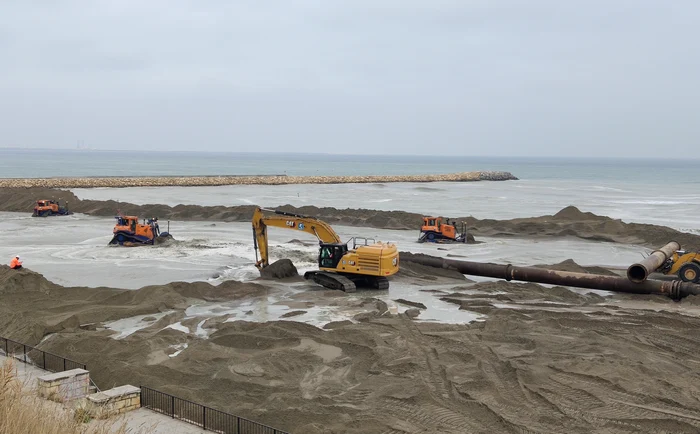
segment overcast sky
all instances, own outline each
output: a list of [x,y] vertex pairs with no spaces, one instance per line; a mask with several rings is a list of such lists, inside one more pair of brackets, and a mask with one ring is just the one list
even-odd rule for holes
[[79,140],[92,148],[172,150],[476,155],[689,157],[700,158],[700,1],[696,0],[278,0],[21,1],[0,0],[0,147],[75,147]]

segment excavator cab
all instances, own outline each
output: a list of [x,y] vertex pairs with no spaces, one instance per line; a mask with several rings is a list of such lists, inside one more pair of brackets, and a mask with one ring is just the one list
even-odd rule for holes
[[343,256],[348,252],[348,248],[347,244],[337,243],[320,243],[319,257],[318,259],[320,268],[330,268],[335,269]]

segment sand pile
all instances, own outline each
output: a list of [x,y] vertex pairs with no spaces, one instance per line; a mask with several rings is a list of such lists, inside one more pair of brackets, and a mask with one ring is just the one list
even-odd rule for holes
[[0,296],[5,296],[9,294],[25,293],[29,287],[31,290],[45,293],[57,287],[58,286],[49,281],[42,275],[27,268],[16,270],[11,269],[8,265],[0,265]]
[[[339,321],[322,329],[291,320],[257,323],[242,321],[226,322],[227,316],[184,320],[183,306],[203,299],[229,301],[242,297],[261,297],[267,300],[266,287],[252,283],[226,282],[217,288],[205,283],[175,283],[129,291],[106,288],[67,288],[44,282],[45,292],[32,288],[41,276],[28,271],[12,276],[6,266],[0,269],[0,335],[34,344],[53,332],[39,347],[88,364],[92,377],[102,389],[121,383],[142,384],[294,432],[315,433],[394,433],[517,432],[623,433],[696,432],[700,429],[700,376],[695,358],[700,350],[700,338],[686,331],[700,327],[700,307],[694,298],[675,303],[664,297],[616,295],[611,298],[528,283],[489,282],[470,285],[468,281],[439,275],[443,282],[454,281],[453,293],[435,293],[459,308],[486,314],[480,322],[450,325],[421,322],[402,315],[391,315],[385,302],[368,297],[359,300],[336,291],[329,294],[330,302],[368,310],[359,323]],[[85,323],[149,313],[175,311],[155,321],[144,318],[148,326],[122,339],[114,341],[112,333]],[[564,261],[558,268],[586,270],[571,261]],[[409,296],[397,302],[423,310]],[[418,274],[422,271],[406,263],[406,270]],[[310,290],[316,297],[323,294],[316,288]],[[209,337],[197,333],[200,326]]]
[[282,259],[269,264],[268,266],[261,270],[261,278],[266,279],[281,279],[300,276],[299,275],[298,271],[290,259]]
[[0,331],[11,334],[16,340],[31,344],[36,343],[47,334],[67,329],[75,329],[82,325],[106,322],[134,316],[176,310],[183,310],[197,302],[228,301],[265,294],[268,290],[259,284],[228,281],[216,286],[203,282],[173,282],[166,285],[155,285],[133,290],[100,287],[96,288],[64,287],[48,281],[41,275],[28,269],[12,270],[7,266],[0,266]]
[[[625,223],[620,220],[581,211],[570,205],[554,215],[506,220],[478,219],[472,217],[456,218],[454,220],[467,222],[469,232],[476,236],[510,237],[560,237],[571,236],[583,239],[642,245],[656,249],[673,240],[679,242],[683,248],[690,250],[700,250],[700,236],[677,231],[667,227],[645,224]],[[136,205],[112,201],[79,200],[73,193],[62,190],[35,188],[28,189],[0,188],[0,211],[31,212],[34,203],[37,198],[61,198],[69,201],[69,206],[73,211],[97,216],[114,216],[119,209],[124,214],[142,216],[157,216],[161,219],[190,220],[250,221],[255,208],[251,206],[226,207],[222,206],[208,207],[192,205],[180,205],[173,207],[165,205]],[[296,208],[289,205],[277,207],[284,211],[317,217],[332,225],[414,230],[420,227],[423,217],[419,214],[397,211],[381,211],[362,209],[338,209],[330,207],[321,208],[310,206]]]
[[596,266],[591,266],[585,267],[578,264],[572,259],[568,259],[556,264],[542,264],[534,265],[534,267],[544,268],[552,270],[571,272],[593,274],[599,275],[618,276],[618,274],[605,268]]
[[109,177],[103,178],[97,177],[75,178],[68,177],[56,178],[28,178],[0,179],[0,188],[9,187],[27,188],[32,187],[55,188],[137,187],[182,186],[257,185],[314,184],[373,183],[406,182],[462,182],[518,180],[511,173],[499,171],[479,171],[447,174],[425,175],[359,176],[293,176],[279,175],[257,176],[214,176],[152,177]]

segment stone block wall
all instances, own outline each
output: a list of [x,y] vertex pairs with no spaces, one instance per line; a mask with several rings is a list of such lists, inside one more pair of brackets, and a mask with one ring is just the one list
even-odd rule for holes
[[89,372],[82,369],[75,369],[46,375],[37,378],[39,395],[48,399],[60,402],[67,402],[86,397],[89,393],[90,381]]

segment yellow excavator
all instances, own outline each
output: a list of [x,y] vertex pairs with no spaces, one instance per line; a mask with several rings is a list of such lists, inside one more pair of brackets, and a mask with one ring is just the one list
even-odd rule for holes
[[[354,292],[357,287],[367,287],[377,289],[388,289],[389,285],[388,277],[399,271],[399,253],[395,244],[378,242],[367,238],[355,237],[346,243],[343,243],[337,233],[326,223],[317,218],[257,207],[252,219],[256,257],[256,267],[261,270],[269,265],[268,226],[283,228],[309,233],[317,237],[320,245],[318,258],[319,270],[306,272],[304,278],[315,282],[326,288],[342,290],[346,292]],[[260,254],[260,259],[258,259],[258,249]]]

